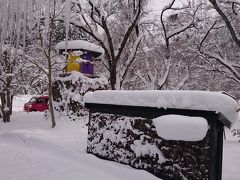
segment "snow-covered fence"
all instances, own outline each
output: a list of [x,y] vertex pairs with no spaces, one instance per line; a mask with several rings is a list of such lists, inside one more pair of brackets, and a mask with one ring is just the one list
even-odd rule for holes
[[220,180],[222,173],[223,130],[225,126],[230,127],[237,118],[238,103],[231,97],[222,93],[187,91],[95,91],[97,92],[85,94],[85,106],[90,109],[90,114],[87,152],[98,156],[102,158],[111,160],[130,165],[135,168],[144,169],[163,179],[203,179]]

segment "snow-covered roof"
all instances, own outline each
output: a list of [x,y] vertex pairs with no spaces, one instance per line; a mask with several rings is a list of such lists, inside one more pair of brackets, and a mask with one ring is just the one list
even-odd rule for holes
[[238,110],[239,106],[236,100],[230,96],[221,92],[197,91],[189,91],[167,90],[146,90],[132,91],[128,91],[114,90],[116,91],[108,90],[90,92],[85,95],[84,100],[85,103],[108,104],[120,105],[135,106],[151,107],[164,108],[164,109],[169,108],[182,109],[211,111],[220,112],[233,124],[238,118]]
[[[91,51],[96,52],[103,54],[104,53],[104,49],[101,47],[97,45],[87,41],[83,40],[70,40],[72,41],[67,41],[67,49],[82,49]],[[66,41],[61,41],[63,42],[59,42],[56,46],[57,51],[58,50],[63,49],[63,51],[66,47]]]

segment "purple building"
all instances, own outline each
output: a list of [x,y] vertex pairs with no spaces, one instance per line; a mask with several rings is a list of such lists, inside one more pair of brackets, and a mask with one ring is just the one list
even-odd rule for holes
[[89,76],[93,76],[94,74],[94,61],[102,55],[104,54],[104,49],[99,46],[97,46],[97,45],[84,40],[75,40],[71,41],[63,41],[57,44],[56,48],[60,54],[62,54],[66,51],[68,54],[67,61],[66,72],[77,71]]
[[87,60],[86,62],[82,62],[81,65],[81,71],[83,74],[87,74],[92,75],[94,74],[94,63],[93,65],[94,56],[92,52],[87,52],[80,56],[81,59],[86,60]]

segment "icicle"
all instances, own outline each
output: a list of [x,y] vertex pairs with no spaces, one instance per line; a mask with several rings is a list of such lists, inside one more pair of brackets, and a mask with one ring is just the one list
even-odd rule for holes
[[24,17],[23,32],[23,49],[25,52],[26,44],[26,37],[27,31],[26,33],[27,29],[27,19],[28,5],[29,1],[27,0],[25,0],[24,3]]
[[41,14],[42,0],[37,0],[35,6],[36,6],[36,10],[37,24],[37,32],[41,31],[40,30],[40,24]]
[[[2,13],[0,13],[0,25],[1,27],[2,17]],[[0,7],[3,7],[2,0],[0,0]],[[2,12],[2,8],[1,11],[0,12]]]
[[28,9],[28,17],[29,25],[30,29],[32,29],[33,23],[33,5],[34,1],[32,0],[29,2]]
[[8,25],[9,23],[9,30],[8,28],[9,34],[9,44],[11,48],[12,46],[12,45],[14,41],[14,35],[15,25],[15,21],[14,17],[16,9],[15,11],[15,0],[9,0],[9,20]]
[[1,48],[2,48],[5,42],[6,36],[7,36],[8,26],[8,16],[9,12],[7,0],[4,0],[3,2],[2,13],[3,11],[2,24],[1,39]]
[[3,13],[0,13],[0,26],[1,30],[0,39],[0,54],[2,51],[2,37],[3,27],[2,29],[3,23],[3,18],[4,20],[3,12],[4,2],[1,0],[0,1],[0,11]]
[[47,0],[47,2],[45,6],[45,28],[48,32],[49,29],[50,17],[50,6],[51,2],[50,1],[52,0]]
[[44,5],[45,15],[44,13],[45,17],[45,25],[42,37],[43,39],[43,48],[45,48],[47,44],[46,44],[48,36],[49,31],[50,19],[51,12],[50,11],[51,5],[50,7],[51,3],[51,0],[46,0],[44,4],[46,5]]
[[20,39],[21,23],[21,19],[20,16],[21,18],[20,13],[21,13],[20,10],[20,2],[19,1],[21,0],[17,0],[17,12],[16,13],[17,23],[16,27],[17,25],[17,31],[16,46],[15,44],[16,49],[19,47]]
[[67,53],[68,45],[69,29],[70,24],[71,12],[71,0],[67,1],[65,6],[64,13],[65,22],[66,32],[65,46],[65,50],[66,60],[67,58]]

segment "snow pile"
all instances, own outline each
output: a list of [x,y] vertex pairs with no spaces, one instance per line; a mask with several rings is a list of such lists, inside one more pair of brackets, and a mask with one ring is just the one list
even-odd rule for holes
[[206,119],[201,117],[193,117],[177,115],[165,115],[157,118],[153,119],[153,123],[156,128],[158,136],[166,140],[172,140],[193,141],[198,141],[203,140],[207,133],[208,129],[208,123]]
[[92,180],[130,180],[134,179],[143,180],[160,180],[148,172],[134,169],[130,167],[108,161],[104,161],[92,155],[86,154],[87,128],[82,128],[80,121],[74,122],[69,121],[66,119],[57,119],[57,126],[52,130],[50,120],[43,120],[43,113],[33,112],[35,113],[14,112],[11,123],[0,123],[0,179],[5,180],[9,179],[14,180],[77,180],[81,179]]
[[88,93],[84,98],[84,102],[87,103],[110,104],[118,105],[139,106],[147,107],[170,108],[183,109],[198,110],[202,110],[220,112],[233,124],[238,118],[238,112],[239,107],[237,101],[231,97],[221,92],[197,91],[188,91],[166,90],[143,90],[139,91],[99,91],[92,93]]
[[14,96],[13,99],[13,111],[23,111],[23,108],[24,104],[28,102],[33,96],[38,96],[36,95],[16,95],[18,96]]

